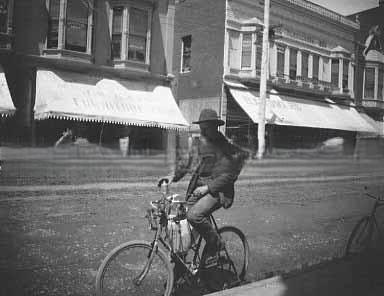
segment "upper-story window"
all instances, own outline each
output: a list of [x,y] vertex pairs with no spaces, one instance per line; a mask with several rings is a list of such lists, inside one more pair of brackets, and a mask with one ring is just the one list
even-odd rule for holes
[[302,63],[301,76],[303,80],[306,80],[308,77],[308,68],[309,54],[306,52],[302,52]]
[[4,33],[6,34],[10,33],[9,31],[11,23],[13,7],[13,0],[0,0],[0,33]]
[[322,81],[329,82],[330,80],[330,74],[329,67],[330,59],[325,57],[323,57],[323,61],[322,74]]
[[228,31],[228,59],[228,65],[230,69],[239,69],[240,67],[240,39],[241,35],[240,32],[234,31],[230,30],[232,31]]
[[48,23],[48,31],[46,45],[47,50],[66,50],[84,53],[91,54],[92,35],[93,17],[93,0],[84,1],[72,0],[47,0],[47,4],[49,16]]
[[339,59],[332,59],[331,70],[331,83],[334,88],[338,88],[339,86]]
[[181,72],[187,72],[191,71],[191,58],[192,40],[192,36],[190,35],[186,36],[185,35],[182,39],[182,46],[181,65]]
[[348,79],[349,65],[349,61],[347,60],[343,60],[343,70],[342,81],[342,85],[343,91],[348,91]]
[[364,98],[370,99],[374,99],[374,95],[375,77],[375,68],[371,68],[367,67],[366,69],[365,67],[365,77],[364,94]]
[[112,55],[113,59],[120,59],[121,57],[122,44],[123,22],[123,7],[114,7],[113,10],[112,32],[112,40],[111,38],[112,46]]
[[297,50],[292,48],[290,50],[290,56],[289,61],[290,59],[289,70],[289,78],[293,80],[296,80],[297,72]]
[[252,64],[252,33],[243,33],[242,44],[242,49],[241,64],[241,68],[251,68]]
[[262,39],[258,37],[257,36],[256,45],[256,55],[255,53],[256,61],[256,74],[259,76],[261,76],[261,72],[262,56]]
[[277,76],[280,77],[284,77],[285,59],[285,47],[279,46],[278,44],[277,49]]
[[312,68],[312,79],[314,83],[317,83],[319,79],[319,62],[320,58],[319,55],[313,55]]
[[110,22],[111,30],[111,55],[116,64],[120,61],[130,61],[143,64],[149,64],[150,41],[151,31],[151,18],[152,12],[150,7],[135,7],[128,4],[122,5],[113,6],[111,10],[111,24]]
[[384,71],[383,66],[381,66],[379,67],[378,76],[378,92],[377,99],[380,100],[384,100],[383,96],[384,92],[384,88],[383,90],[384,84]]

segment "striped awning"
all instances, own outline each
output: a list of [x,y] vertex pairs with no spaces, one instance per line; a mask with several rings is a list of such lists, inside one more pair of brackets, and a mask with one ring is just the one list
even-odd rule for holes
[[36,88],[35,119],[40,120],[49,118],[64,119],[93,122],[103,122],[128,125],[155,127],[170,129],[185,129],[189,126],[178,107],[169,87],[149,84],[144,82],[136,81],[116,80],[70,72],[43,70],[37,70]]
[[[290,126],[318,128],[342,130],[376,134],[377,132],[360,114],[353,106],[347,106],[339,105],[329,99],[322,101],[315,101],[298,98],[292,96],[282,95],[276,92],[268,94],[266,102],[266,123],[270,124]],[[233,97],[244,111],[252,120],[255,124],[259,122],[259,113],[260,99],[257,91],[245,88],[234,88],[230,87],[230,91]]]

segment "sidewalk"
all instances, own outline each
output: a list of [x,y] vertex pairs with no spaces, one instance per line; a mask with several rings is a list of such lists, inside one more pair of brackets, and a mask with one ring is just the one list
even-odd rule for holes
[[210,294],[208,296],[308,296],[374,296],[384,295],[384,264],[383,255],[371,254],[352,258],[337,259],[331,262],[324,263],[298,272],[270,278],[242,286]]

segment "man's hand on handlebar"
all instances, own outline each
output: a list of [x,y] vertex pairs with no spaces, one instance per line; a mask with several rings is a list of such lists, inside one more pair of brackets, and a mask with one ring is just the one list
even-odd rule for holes
[[202,197],[209,193],[209,189],[207,185],[202,186],[198,187],[194,190],[193,195],[197,197]]
[[169,176],[165,176],[158,179],[157,186],[160,187],[163,182],[165,182],[169,185],[171,184],[174,178],[174,175],[167,175]]

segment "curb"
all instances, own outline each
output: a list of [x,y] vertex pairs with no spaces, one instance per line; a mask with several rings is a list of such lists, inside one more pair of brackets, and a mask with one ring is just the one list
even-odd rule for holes
[[274,276],[276,277],[269,278],[245,285],[217,292],[205,295],[208,296],[267,296],[272,295],[276,296],[280,295],[284,295],[287,289],[283,281],[283,276]]

